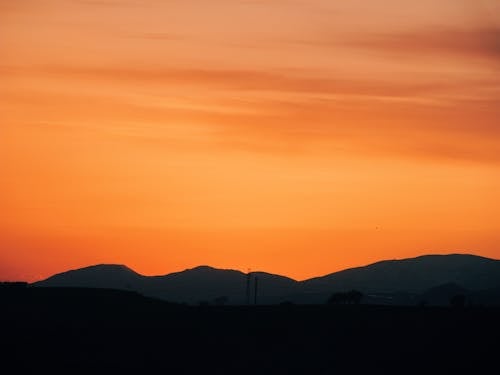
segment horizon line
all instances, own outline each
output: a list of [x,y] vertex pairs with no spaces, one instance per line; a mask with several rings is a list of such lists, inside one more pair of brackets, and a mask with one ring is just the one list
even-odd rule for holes
[[[146,275],[138,272],[126,264],[114,263],[101,263],[78,267],[55,273],[45,278],[38,279],[27,284],[34,284],[52,277],[66,273],[79,270],[97,267],[107,266],[122,267],[142,277],[163,277],[205,267],[215,270],[224,271],[230,271],[239,272],[245,275],[257,273],[262,273],[287,278],[296,282],[301,282],[327,276],[336,273],[354,269],[367,267],[381,262],[402,261],[416,259],[426,257],[457,256],[470,256],[495,261],[500,261],[500,259],[497,259],[469,253],[462,253],[453,252],[449,253],[427,253],[417,256],[404,258],[382,259],[377,261],[362,265],[344,268],[335,271],[320,275],[298,280],[298,279],[281,274],[258,270],[254,271],[245,272],[240,269],[234,268],[220,268],[206,264],[202,264],[181,270],[163,274]],[[26,282],[22,280],[2,280],[2,282]]]

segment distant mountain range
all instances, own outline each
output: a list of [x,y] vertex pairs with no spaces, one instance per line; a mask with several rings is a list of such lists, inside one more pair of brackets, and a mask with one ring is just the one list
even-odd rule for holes
[[500,261],[472,255],[454,254],[450,255],[426,255],[414,258],[382,261],[362,267],[353,268],[300,282],[283,276],[260,272],[253,272],[249,275],[239,271],[217,269],[207,266],[202,266],[162,276],[144,276],[123,265],[97,265],[60,273],[31,285],[39,287],[74,287],[107,288],[135,291],[144,295],[174,302],[193,304],[204,303],[233,304],[237,305],[246,303],[273,304],[285,302],[300,303],[324,303],[332,293],[353,290],[359,290],[364,294],[363,303],[392,304],[448,304],[452,295],[463,294],[471,303],[484,304],[500,304]]

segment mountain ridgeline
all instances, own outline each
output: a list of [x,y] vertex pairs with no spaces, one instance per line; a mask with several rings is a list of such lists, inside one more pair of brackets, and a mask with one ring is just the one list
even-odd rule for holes
[[270,304],[289,302],[300,304],[310,304],[325,303],[334,292],[357,290],[363,293],[363,303],[398,305],[413,305],[421,303],[440,305],[448,304],[452,296],[459,294],[466,296],[470,303],[500,305],[500,261],[472,255],[453,254],[451,255],[428,255],[408,259],[382,261],[362,267],[348,269],[323,276],[303,281],[298,281],[282,276],[261,272],[253,272],[249,274],[234,270],[225,270],[204,266],[162,276],[142,276],[124,265],[97,265],[61,273],[31,285],[38,287],[72,287],[103,288],[133,291],[143,295],[173,302],[193,304],[203,303],[240,305],[249,303]]

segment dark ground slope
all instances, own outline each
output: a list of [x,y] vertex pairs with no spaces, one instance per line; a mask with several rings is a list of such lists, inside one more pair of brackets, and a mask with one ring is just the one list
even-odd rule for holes
[[[138,292],[143,295],[166,300],[196,305],[203,301],[212,303],[223,300],[226,304],[241,305],[247,301],[247,285],[250,286],[251,297],[253,301],[255,283],[258,283],[258,302],[262,304],[278,304],[287,300],[300,304],[324,303],[335,292],[343,292],[355,289],[365,293],[364,303],[402,305],[416,305],[423,299],[421,295],[430,289],[449,284],[455,284],[467,292],[468,301],[476,304],[499,305],[500,297],[500,261],[467,254],[452,254],[450,255],[428,255],[407,259],[382,261],[365,266],[345,270],[299,282],[283,276],[260,272],[252,272],[250,276],[239,271],[201,266],[161,276],[143,276],[123,265],[102,264],[63,272],[31,285],[42,287],[75,287],[108,288]],[[436,300],[441,304],[446,303],[451,296],[444,295]],[[435,299],[430,297],[427,302],[431,305]]]
[[497,366],[500,334],[500,309],[468,308],[349,306],[289,306],[227,307],[187,307],[146,298],[134,293],[101,289],[41,288],[20,288],[17,292],[0,290],[1,306],[2,366],[13,366],[12,373],[53,373],[60,370],[69,373],[94,373],[249,374],[322,374],[345,373],[480,373],[489,366]]

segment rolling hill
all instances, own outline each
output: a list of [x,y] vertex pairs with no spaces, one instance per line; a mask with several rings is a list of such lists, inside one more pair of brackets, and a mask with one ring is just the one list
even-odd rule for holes
[[472,291],[483,290],[500,286],[500,261],[473,255],[463,254],[451,254],[449,255],[427,255],[399,260],[387,260],[378,262],[362,267],[348,269],[321,277],[306,280],[302,284],[302,297],[313,303],[325,300],[332,292],[345,290],[356,289],[366,294],[383,295],[408,294],[418,295],[432,288],[442,285],[451,283]]
[[[247,285],[248,275],[239,271],[218,269],[207,266],[201,266],[162,276],[143,276],[122,265],[112,265],[102,264],[69,271],[58,274],[33,284],[38,287],[82,287],[115,289],[135,291],[149,297],[153,297],[176,302],[193,304],[204,303],[213,303],[246,304],[247,300]],[[255,279],[258,278],[258,302],[267,304],[279,302],[285,296],[295,292],[299,283],[287,277],[260,272],[253,272],[250,278],[249,297],[253,303],[255,295]]]
[[[333,292],[355,289],[362,291],[366,297],[365,301],[375,303],[412,304],[434,288],[444,285],[455,285],[455,288],[441,289],[450,291],[465,290],[476,293],[500,289],[500,261],[472,255],[460,254],[451,255],[429,255],[399,260],[385,260],[362,267],[354,268],[299,282],[283,276],[260,272],[252,272],[250,276],[240,271],[218,269],[207,266],[201,266],[162,276],[142,276],[124,265],[97,265],[61,273],[32,284],[38,287],[79,287],[108,288],[135,291],[146,296],[177,302],[193,304],[203,303],[236,304],[245,304],[247,300],[254,301],[255,282],[257,278],[257,302],[261,304],[272,304],[287,301],[298,303],[324,303]],[[250,292],[247,296],[247,280]],[[441,295],[439,301],[444,300],[445,296]]]

